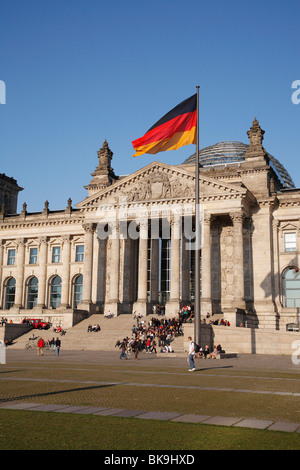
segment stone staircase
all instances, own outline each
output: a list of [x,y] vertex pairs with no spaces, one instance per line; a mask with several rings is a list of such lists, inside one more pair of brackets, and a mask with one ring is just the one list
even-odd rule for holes
[[[121,340],[127,336],[131,339],[132,330],[132,326],[136,324],[131,315],[122,315],[111,318],[106,318],[100,314],[94,314],[71,328],[66,330],[66,334],[61,336],[54,332],[52,328],[48,330],[32,330],[28,333],[16,339],[14,344],[9,347],[12,349],[24,349],[33,333],[37,336],[41,337],[45,340],[50,340],[53,338],[60,337],[62,350],[80,350],[109,351],[118,350],[115,346],[117,340]],[[175,353],[183,353],[184,349],[184,336],[175,339],[172,343],[172,347]],[[101,330],[98,332],[87,332],[89,325],[95,325],[100,324]],[[148,320],[146,317],[146,325],[150,320],[150,315]],[[156,351],[160,352],[158,346]]]

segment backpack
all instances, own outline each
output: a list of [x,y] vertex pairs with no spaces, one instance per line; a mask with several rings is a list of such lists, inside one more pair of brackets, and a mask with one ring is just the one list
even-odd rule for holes
[[194,343],[194,347],[195,353],[198,353],[200,350],[200,346],[198,344]]

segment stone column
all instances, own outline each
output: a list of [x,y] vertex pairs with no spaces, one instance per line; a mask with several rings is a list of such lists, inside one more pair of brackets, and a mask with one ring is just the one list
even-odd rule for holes
[[140,225],[139,250],[138,275],[138,297],[136,301],[133,306],[133,311],[142,315],[147,315],[147,276],[148,268],[147,264],[148,254],[148,220],[143,220]]
[[156,239],[151,239],[151,272],[150,276],[151,302],[154,306],[158,303],[159,281],[159,239],[155,238]]
[[63,251],[62,256],[63,260],[62,275],[62,288],[61,303],[60,308],[69,308],[70,306],[69,298],[70,272],[70,262],[71,246],[71,242],[70,235],[62,236],[63,242]]
[[4,301],[2,293],[3,285],[3,249],[3,241],[4,240],[0,239],[0,308],[3,308],[1,298]]
[[40,237],[38,241],[39,241],[39,248],[38,259],[39,269],[38,290],[38,294],[37,307],[44,308],[46,304],[46,293],[47,271],[47,237]]
[[233,222],[233,233],[234,255],[234,287],[235,297],[234,302],[236,310],[245,310],[245,304],[244,281],[244,255],[243,232],[243,225],[244,215],[241,211],[236,213],[231,213],[230,216]]
[[22,308],[23,306],[23,301],[22,303],[23,295],[24,272],[25,250],[25,243],[24,239],[20,239],[18,240],[17,241],[17,253],[16,264],[17,268],[16,277],[16,281],[15,302],[14,307],[17,308]]
[[210,230],[212,218],[212,214],[206,213],[208,214],[204,214],[204,218],[202,226],[202,237],[201,260],[201,274],[202,272],[201,283],[202,292],[201,299],[201,314],[202,318],[206,317],[207,313],[212,314],[212,308],[211,285],[211,230]]
[[106,271],[106,263],[107,239],[102,239],[97,237],[98,248],[97,265],[97,274],[96,297],[96,303],[99,308],[100,312],[103,313],[103,309],[105,300],[105,291],[106,285],[105,281]]
[[166,316],[169,317],[177,316],[178,312],[180,308],[180,249],[181,227],[181,220],[178,218],[174,218],[171,223],[171,259],[170,282],[170,299],[166,306]]
[[113,315],[118,315],[119,311],[119,284],[120,262],[120,237],[118,224],[116,222],[109,224],[111,232],[110,237],[110,248],[111,246],[110,255],[110,263],[108,300],[105,304],[104,309],[105,315],[109,310]]
[[190,255],[189,244],[189,240],[185,238],[184,234],[182,234],[181,261],[181,288],[182,292],[181,295],[182,305],[187,305],[190,301]]
[[90,310],[91,304],[92,279],[93,255],[93,236],[94,228],[92,223],[84,223],[83,227],[85,231],[84,244],[84,255],[83,278],[83,285],[82,302],[78,305],[78,309],[86,309]]
[[132,296],[133,278],[134,280],[133,272],[131,264],[132,250],[132,239],[120,230],[120,278],[119,291],[120,313],[125,314],[132,312],[132,302],[133,304]]
[[279,222],[278,220],[274,220],[272,221],[273,233],[273,262],[274,268],[273,266],[274,276],[274,298],[275,304],[277,308],[277,312],[280,308],[280,275],[279,254],[278,231],[279,226]]
[[278,319],[274,302],[273,267],[273,254],[272,250],[273,240],[273,235],[272,222],[275,200],[273,201],[267,201],[264,203],[260,203],[260,210],[252,215],[253,224],[254,228],[252,237],[253,247],[253,281],[254,307],[257,318],[259,328],[265,328],[276,329],[278,326]]

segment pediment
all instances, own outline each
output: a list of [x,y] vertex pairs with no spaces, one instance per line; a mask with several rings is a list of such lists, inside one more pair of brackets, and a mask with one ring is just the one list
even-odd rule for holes
[[293,223],[289,222],[287,223],[282,225],[280,228],[282,231],[297,231],[299,227],[298,228],[298,224]]
[[[195,176],[183,169],[158,162],[154,162],[149,165],[136,172],[121,179],[110,186],[99,191],[76,205],[77,208],[86,209],[90,209],[97,208],[99,204],[118,204],[122,200],[128,204],[174,200],[187,200],[194,199],[195,195]],[[225,197],[236,195],[246,195],[247,189],[238,185],[221,182],[209,177],[200,175],[200,197],[208,198],[221,196]]]

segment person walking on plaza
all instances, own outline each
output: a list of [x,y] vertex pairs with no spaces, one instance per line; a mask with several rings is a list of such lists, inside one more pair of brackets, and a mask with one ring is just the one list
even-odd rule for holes
[[190,367],[189,371],[193,371],[196,370],[194,360],[195,350],[195,346],[193,340],[192,342],[192,337],[189,336],[188,338],[189,344],[188,358],[187,359],[190,366]]
[[132,348],[135,354],[135,360],[138,360],[139,348],[139,335],[137,335],[134,341]]
[[127,341],[125,337],[123,340],[123,341],[120,346],[121,351],[120,358],[121,360],[124,356],[125,359],[127,359],[126,348],[127,350]]
[[59,338],[57,337],[56,342],[55,340],[56,354],[58,357],[59,355],[61,344],[61,342]]
[[45,345],[43,338],[40,338],[37,345],[37,353],[38,357],[40,355],[42,355],[43,357],[44,353],[43,349]]
[[54,336],[50,341],[50,343],[49,341],[51,351],[54,351],[55,349],[55,341]]

